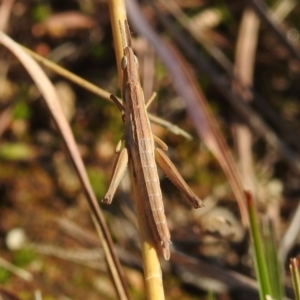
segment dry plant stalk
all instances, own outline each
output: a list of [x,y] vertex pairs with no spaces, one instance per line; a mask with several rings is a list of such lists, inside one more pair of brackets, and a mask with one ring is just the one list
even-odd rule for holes
[[124,105],[112,94],[111,98],[124,115],[125,129],[125,133],[123,138],[126,147],[121,150],[122,140],[118,144],[116,151],[118,155],[109,188],[103,199],[103,203],[111,203],[112,199],[119,184],[126,170],[129,160],[132,164],[135,177],[139,186],[140,196],[144,202],[146,214],[156,243],[162,248],[163,256],[167,261],[170,257],[170,234],[165,215],[156,163],[173,183],[181,190],[191,204],[196,208],[202,207],[202,202],[190,189],[173,164],[164,153],[161,149],[156,148],[154,141],[165,151],[168,149],[164,142],[152,134],[150,123],[147,113],[147,109],[155,97],[155,94],[145,103],[143,91],[140,82],[138,71],[138,61],[132,50],[130,31],[126,20],[125,22],[125,31],[120,21],[120,28],[123,44],[123,57],[121,61],[121,67],[123,71],[123,77],[122,92]]

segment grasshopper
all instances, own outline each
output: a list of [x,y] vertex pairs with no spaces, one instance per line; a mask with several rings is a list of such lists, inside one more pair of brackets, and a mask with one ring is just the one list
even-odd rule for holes
[[[193,193],[179,173],[176,168],[164,152],[168,149],[167,145],[157,137],[152,134],[150,123],[147,113],[147,109],[155,97],[155,92],[146,103],[140,82],[138,70],[138,61],[136,56],[134,55],[129,27],[127,21],[124,22],[125,29],[120,25],[123,47],[123,56],[121,61],[121,65],[123,72],[123,81],[122,92],[123,104],[113,95],[110,97],[122,113],[125,126],[125,132],[123,138],[118,144],[116,150],[118,157],[116,161],[108,190],[102,201],[105,203],[110,204],[118,186],[127,168],[128,163],[132,163],[142,199],[145,203],[146,215],[149,221],[155,241],[162,248],[163,256],[167,261],[170,257],[170,235],[164,210],[158,172],[157,165],[185,196],[194,207],[198,208],[202,206],[202,201]],[[125,140],[125,147],[121,150],[122,140]]]

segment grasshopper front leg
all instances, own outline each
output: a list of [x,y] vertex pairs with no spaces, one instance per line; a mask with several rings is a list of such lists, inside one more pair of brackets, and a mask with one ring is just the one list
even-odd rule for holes
[[103,202],[107,204],[111,204],[113,197],[120,182],[123,177],[128,165],[128,151],[125,147],[119,154],[114,167],[112,176],[108,190],[105,195],[102,201]]
[[[120,182],[123,177],[128,165],[128,151],[125,147],[120,153],[120,150],[122,146],[123,137],[122,137],[117,146],[116,151],[118,155],[113,171],[112,178],[111,178],[109,187],[103,199],[102,198],[102,202],[106,204],[110,204],[112,201],[114,195],[118,186],[119,186]],[[124,113],[124,108],[123,104],[119,101],[117,97],[113,95],[110,96],[111,99],[116,105],[121,112]]]
[[203,206],[202,200],[199,199],[189,187],[182,177],[178,171],[175,166],[164,152],[160,149],[156,148],[155,151],[155,158],[157,163],[160,168],[164,173],[173,183],[186,197],[189,202],[195,207],[193,208],[198,208]]

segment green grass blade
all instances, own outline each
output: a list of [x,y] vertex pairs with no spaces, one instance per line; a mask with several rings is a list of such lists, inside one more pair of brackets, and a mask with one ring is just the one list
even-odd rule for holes
[[264,227],[264,232],[263,234],[264,238],[264,242],[265,254],[267,266],[273,298],[277,300],[283,299],[283,293],[282,274],[281,269],[278,258],[276,240],[271,220],[269,218]]
[[253,249],[254,253],[254,263],[257,277],[259,285],[259,294],[261,300],[265,300],[267,295],[269,295],[273,297],[270,282],[264,251],[264,246],[263,248],[262,240],[260,235],[258,223],[258,219],[254,205],[253,197],[249,191],[245,192],[247,200],[247,204],[249,213],[250,223],[250,231],[252,242]]
[[206,297],[206,300],[216,300],[215,295],[213,291],[209,290]]
[[290,262],[290,267],[292,278],[293,285],[295,294],[295,298],[296,300],[300,300],[300,264],[298,259],[296,258],[292,258]]

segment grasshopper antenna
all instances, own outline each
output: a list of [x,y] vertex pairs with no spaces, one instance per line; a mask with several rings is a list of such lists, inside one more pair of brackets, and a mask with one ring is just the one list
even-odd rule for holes
[[126,19],[124,23],[125,25],[125,31],[127,42],[127,46],[131,47],[132,49],[132,44],[131,35],[129,27],[127,20]]
[[[119,22],[119,26],[121,34],[122,41],[123,51],[124,53],[124,51],[127,46],[127,37],[124,31],[123,25],[122,24],[120,20]],[[128,22],[124,21],[126,22],[125,24]]]

